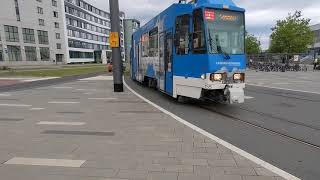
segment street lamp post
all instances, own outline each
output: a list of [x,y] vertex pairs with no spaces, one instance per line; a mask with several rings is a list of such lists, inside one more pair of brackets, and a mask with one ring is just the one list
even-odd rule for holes
[[109,0],[110,13],[111,21],[111,32],[109,38],[110,46],[112,49],[112,56],[113,68],[114,88],[114,92],[123,92],[123,80],[122,76],[123,70],[122,66],[123,66],[121,57],[120,42],[120,25],[119,8],[119,4],[118,0]]

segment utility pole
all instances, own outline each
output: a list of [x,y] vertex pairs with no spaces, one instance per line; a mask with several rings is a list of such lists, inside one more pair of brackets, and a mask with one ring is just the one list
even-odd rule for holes
[[123,67],[121,55],[120,42],[120,25],[119,8],[119,4],[118,0],[109,0],[110,13],[111,21],[111,30],[109,38],[110,46],[112,49],[112,56],[113,70],[114,88],[114,92],[123,92],[123,76],[122,78],[123,72]]

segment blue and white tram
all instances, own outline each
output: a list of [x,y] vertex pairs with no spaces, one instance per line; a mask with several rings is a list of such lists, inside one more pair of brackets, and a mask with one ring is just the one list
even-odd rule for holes
[[236,6],[231,0],[194,0],[193,2],[187,3],[177,3],[172,5],[150,21],[133,34],[131,56],[131,78],[135,80],[155,88],[175,98],[184,97],[188,97],[197,99],[208,98],[229,103],[244,103],[244,97],[246,60],[245,51],[245,10]]

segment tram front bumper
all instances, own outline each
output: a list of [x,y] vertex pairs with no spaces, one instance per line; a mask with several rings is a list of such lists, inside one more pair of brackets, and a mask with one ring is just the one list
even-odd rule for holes
[[244,103],[245,96],[244,93],[244,89],[242,88],[231,88],[227,87],[224,92],[224,94],[227,98],[229,104],[240,103]]

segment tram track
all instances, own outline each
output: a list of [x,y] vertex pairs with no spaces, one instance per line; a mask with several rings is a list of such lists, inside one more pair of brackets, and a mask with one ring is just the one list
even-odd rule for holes
[[[310,147],[320,150],[320,145],[315,144],[311,142],[303,140],[304,139],[294,137],[285,133],[280,132],[263,126],[258,124],[253,123],[247,120],[242,119],[228,113],[228,114],[224,112],[211,108],[210,106],[200,105],[200,107],[211,112],[215,113],[228,118],[234,121],[239,122],[246,125],[260,130],[266,133],[279,136],[292,141],[303,144]],[[316,130],[320,130],[320,128],[309,125],[307,125],[303,123],[293,122],[289,122],[292,123],[293,123],[297,125],[303,126]],[[259,112],[257,112],[250,110],[245,109],[247,108],[241,108],[240,106],[240,109],[250,112],[254,112],[259,114]],[[264,116],[266,115],[264,115],[260,113],[260,115]],[[217,102],[213,101],[211,102],[215,102],[215,103]]]

